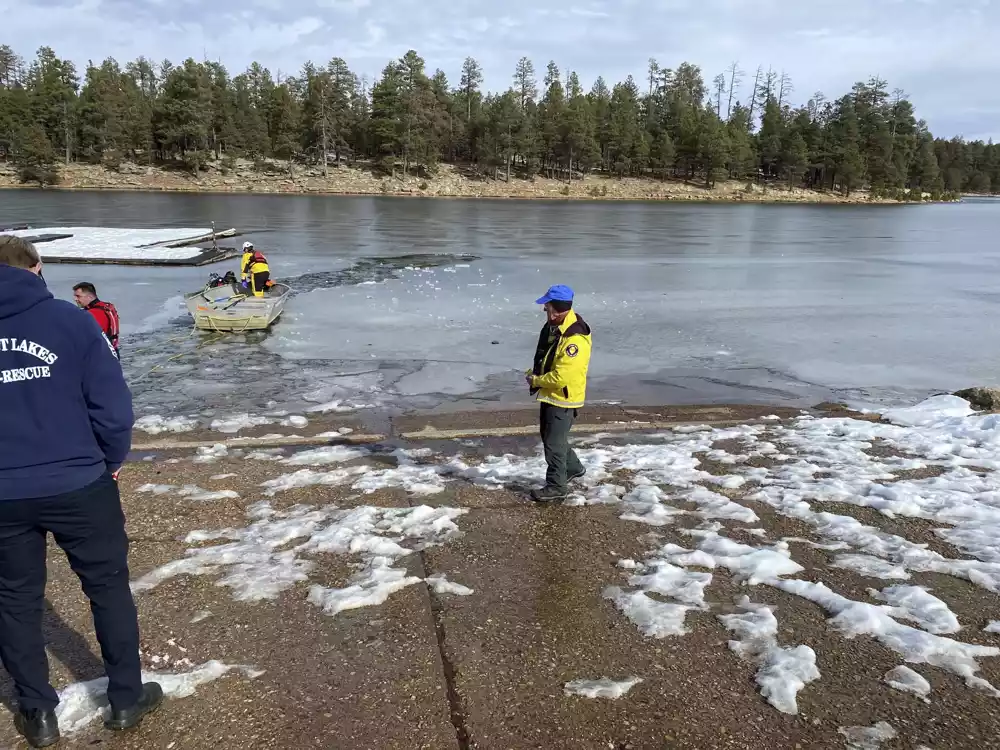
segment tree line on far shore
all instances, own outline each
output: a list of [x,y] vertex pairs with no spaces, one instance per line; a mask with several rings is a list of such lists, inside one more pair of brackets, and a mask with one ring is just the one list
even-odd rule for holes
[[295,76],[275,76],[258,62],[234,77],[218,62],[155,63],[142,57],[123,66],[113,59],[89,65],[81,78],[73,63],[44,46],[29,63],[7,45],[0,46],[0,158],[14,161],[24,182],[56,183],[59,162],[84,161],[118,169],[124,160],[200,173],[209,162],[227,172],[239,157],[251,159],[260,170],[276,169],[270,158],[283,160],[293,177],[298,164],[322,165],[322,169],[363,161],[387,175],[432,174],[441,162],[458,164],[484,179],[507,179],[542,174],[570,181],[597,172],[612,176],[695,180],[710,186],[720,179],[772,181],[846,193],[865,187],[886,196],[1000,192],[1000,144],[933,137],[905,93],[874,77],[833,100],[816,93],[803,104],[792,104],[793,84],[788,75],[759,67],[752,76],[734,64],[707,84],[699,67],[686,62],[669,69],[650,59],[646,78],[611,84],[599,77],[587,92],[576,73],[549,62],[540,80],[531,59],[517,61],[507,91],[484,92],[482,68],[473,57],[465,60],[457,86],[440,70],[430,73],[415,50],[388,64],[374,82],[358,76],[338,57],[321,66],[309,63]]

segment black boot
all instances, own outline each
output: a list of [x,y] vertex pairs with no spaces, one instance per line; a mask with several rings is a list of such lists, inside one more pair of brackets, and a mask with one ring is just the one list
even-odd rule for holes
[[562,502],[568,496],[568,491],[564,488],[559,488],[548,484],[546,487],[538,490],[533,490],[530,494],[532,501],[539,503],[555,503]]
[[144,683],[140,700],[131,707],[121,710],[112,709],[109,719],[105,721],[105,728],[115,730],[123,730],[135,727],[142,721],[144,717],[157,709],[163,701],[163,691],[159,684],[154,682]]
[[581,468],[578,472],[571,474],[567,477],[568,481],[572,481],[583,478],[586,474],[586,468]]
[[25,737],[29,745],[35,748],[43,748],[53,745],[59,741],[60,735],[56,714],[53,710],[33,709],[25,710],[21,709],[15,717],[15,725],[18,732]]

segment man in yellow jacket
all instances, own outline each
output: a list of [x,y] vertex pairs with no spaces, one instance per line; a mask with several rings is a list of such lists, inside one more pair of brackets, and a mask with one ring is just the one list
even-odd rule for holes
[[540,403],[540,427],[547,467],[545,488],[532,491],[531,496],[534,501],[544,503],[561,501],[568,495],[568,482],[584,476],[585,470],[574,450],[569,446],[569,434],[578,412],[585,404],[587,377],[591,353],[591,330],[588,324],[572,310],[573,290],[563,285],[552,286],[536,303],[543,305],[547,320],[539,336],[532,370],[525,375],[532,394]]
[[263,296],[269,284],[270,275],[268,262],[265,256],[254,248],[253,244],[246,241],[243,245],[243,252],[241,260],[241,281],[244,287],[250,288],[253,295],[259,297]]

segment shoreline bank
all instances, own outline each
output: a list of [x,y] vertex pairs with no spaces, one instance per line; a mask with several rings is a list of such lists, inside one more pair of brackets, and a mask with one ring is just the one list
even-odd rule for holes
[[[192,194],[299,195],[358,197],[393,197],[512,200],[655,202],[698,202],[776,204],[906,205],[912,202],[871,196],[867,191],[845,196],[841,194],[780,185],[769,186],[737,181],[719,182],[711,189],[678,180],[659,180],[648,178],[589,176],[571,183],[539,176],[532,180],[512,177],[510,182],[465,176],[454,165],[442,165],[434,177],[379,177],[366,170],[349,167],[330,168],[328,178],[317,168],[301,168],[292,179],[289,175],[258,172],[250,164],[239,164],[232,170],[224,172],[213,166],[198,177],[179,171],[125,163],[115,172],[100,165],[72,164],[59,167],[60,184],[41,188],[46,191],[162,192]],[[0,189],[40,189],[20,182],[12,166],[0,164]]]
[[[222,444],[232,448],[264,448],[323,445],[358,445],[398,441],[413,442],[532,437],[537,433],[537,407],[513,406],[505,409],[443,413],[412,413],[382,418],[362,411],[309,415],[306,423],[291,421],[295,428],[276,433],[277,422],[256,423],[248,419],[243,425],[239,416],[224,431],[185,417],[168,417],[151,430],[141,419],[133,433],[133,451],[137,453],[168,450],[188,450]],[[822,417],[850,417],[863,420],[872,418],[840,404],[820,403],[807,409],[776,404],[733,404],[659,405],[654,406],[596,405],[583,410],[574,431],[580,435],[669,429],[697,425],[719,426],[792,419],[804,413]],[[166,426],[171,422],[178,424],[178,429]]]

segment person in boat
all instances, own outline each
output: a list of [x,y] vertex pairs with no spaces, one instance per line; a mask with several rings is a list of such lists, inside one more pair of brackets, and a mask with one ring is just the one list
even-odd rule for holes
[[254,296],[261,297],[271,285],[269,267],[267,258],[249,242],[244,242],[243,247],[243,253],[241,261],[241,281],[244,288],[249,288]]
[[78,306],[92,315],[111,344],[116,356],[120,359],[119,337],[120,321],[119,315],[114,305],[99,299],[94,284],[87,282],[80,282],[73,287],[74,298]]

